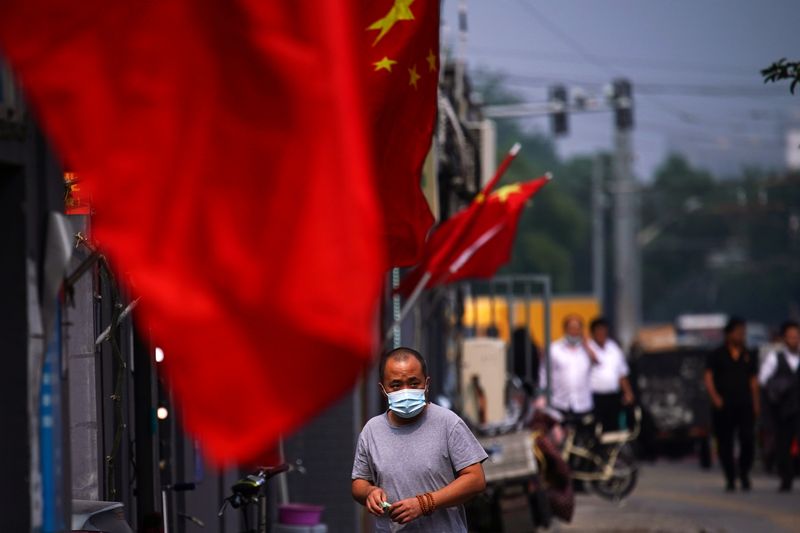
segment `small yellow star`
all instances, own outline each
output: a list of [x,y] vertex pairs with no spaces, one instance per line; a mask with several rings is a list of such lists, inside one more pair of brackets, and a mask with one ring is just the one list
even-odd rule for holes
[[414,0],[395,0],[393,5],[386,15],[369,26],[366,30],[381,30],[373,43],[374,47],[389,31],[396,22],[406,20],[414,20],[414,16],[410,9],[410,6]]
[[417,72],[416,65],[412,66],[414,67],[408,69],[409,75],[409,85],[413,85],[416,90],[418,81],[421,77]]
[[436,71],[437,57],[433,52],[432,49],[429,49],[429,52],[426,58],[429,67],[429,71]]
[[390,59],[386,56],[379,61],[373,63],[376,72],[381,70],[385,70],[391,73],[392,69],[392,65],[396,64],[398,62]]

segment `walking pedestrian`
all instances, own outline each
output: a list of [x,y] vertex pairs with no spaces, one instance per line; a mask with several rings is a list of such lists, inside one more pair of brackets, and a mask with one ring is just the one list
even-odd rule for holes
[[[562,413],[565,423],[581,429],[581,422],[593,411],[593,399],[590,384],[590,375],[592,366],[597,363],[597,359],[584,337],[584,325],[581,317],[571,313],[563,321],[564,336],[550,345],[550,384],[551,390],[550,405]],[[540,368],[540,389],[545,390],[547,383],[547,366],[543,364]],[[541,398],[538,403],[542,403]]]
[[369,420],[359,436],[352,472],[352,494],[355,500],[365,506],[370,513],[377,516],[375,532],[406,531],[468,533],[463,505],[486,488],[482,463],[487,457],[486,452],[461,419],[454,413],[427,401],[428,377],[426,362],[420,353],[410,348],[396,348],[382,358],[379,368],[380,388],[388,400],[388,411]]
[[593,398],[595,419],[600,422],[604,431],[614,431],[620,428],[620,418],[624,411],[624,407],[634,404],[634,397],[631,385],[628,378],[629,370],[623,351],[620,347],[609,335],[609,323],[604,317],[598,317],[590,323],[590,339],[588,343],[597,360],[597,364],[593,365],[590,372],[590,382]]
[[[738,476],[742,490],[747,491],[751,489],[750,472],[754,458],[755,421],[759,411],[759,389],[757,375],[758,371],[757,358],[746,349],[746,322],[738,317],[731,317],[724,328],[724,344],[709,354],[707,358],[704,381],[712,406],[712,424],[717,443],[719,457],[726,480],[726,491],[731,492],[736,490],[736,481]],[[734,447],[737,440],[739,446],[738,469],[734,456]]]
[[781,327],[782,345],[768,354],[763,362],[759,375],[759,381],[764,388],[774,422],[775,434],[775,453],[780,481],[779,492],[791,492],[795,473],[792,458],[792,444],[795,439],[800,443],[800,325],[793,321],[787,321]]

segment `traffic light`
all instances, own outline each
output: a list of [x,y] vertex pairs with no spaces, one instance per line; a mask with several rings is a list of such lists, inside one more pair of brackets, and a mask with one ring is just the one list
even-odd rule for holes
[[551,120],[552,131],[555,136],[567,135],[568,131],[567,98],[567,91],[565,87],[561,85],[551,86],[549,93],[549,100],[552,105],[550,114]]
[[632,87],[630,81],[623,79],[618,79],[613,81],[613,87],[612,100],[615,113],[615,122],[617,130],[631,130],[634,124],[633,115],[633,106]]

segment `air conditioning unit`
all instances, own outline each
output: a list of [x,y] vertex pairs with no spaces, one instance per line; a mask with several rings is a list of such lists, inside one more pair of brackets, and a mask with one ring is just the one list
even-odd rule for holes
[[477,396],[479,390],[484,399],[485,405],[484,422],[489,424],[502,422],[506,415],[505,389],[506,377],[506,344],[502,339],[479,337],[464,340],[462,347],[461,376],[461,385],[464,414],[474,422],[479,422],[480,418],[479,413],[481,406]]

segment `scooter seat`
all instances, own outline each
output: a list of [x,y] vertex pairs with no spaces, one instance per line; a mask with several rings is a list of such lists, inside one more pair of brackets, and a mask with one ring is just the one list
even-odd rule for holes
[[618,430],[620,431],[607,432],[600,434],[600,442],[603,444],[611,444],[620,443],[628,441],[632,433],[627,430]]

